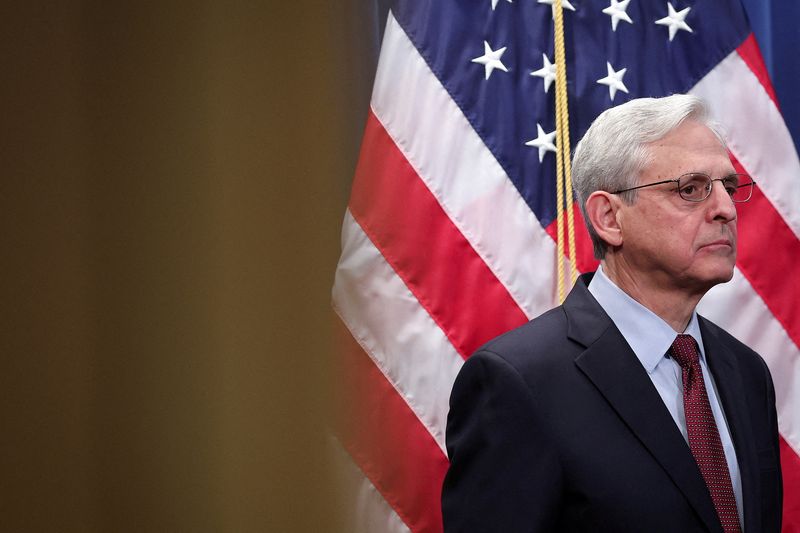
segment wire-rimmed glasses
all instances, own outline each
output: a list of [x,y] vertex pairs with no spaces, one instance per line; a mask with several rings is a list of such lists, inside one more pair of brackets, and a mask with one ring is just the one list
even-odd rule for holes
[[677,191],[682,199],[692,202],[702,202],[710,196],[715,181],[720,182],[733,202],[740,203],[747,202],[751,197],[755,183],[747,174],[731,174],[722,178],[713,179],[707,174],[695,172],[682,175],[675,179],[665,180],[615,191],[611,194],[618,194],[647,187],[668,183],[677,183]]

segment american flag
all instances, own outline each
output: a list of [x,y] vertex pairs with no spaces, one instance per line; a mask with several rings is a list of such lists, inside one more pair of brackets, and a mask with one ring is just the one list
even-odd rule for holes
[[[341,367],[344,408],[337,438],[353,465],[360,529],[367,531],[441,531],[440,490],[447,464],[444,436],[450,389],[462,362],[481,344],[557,305],[554,39],[553,0],[400,0],[393,3],[387,22],[359,161],[342,230],[342,252],[333,289],[333,303],[342,325]],[[751,201],[739,208],[739,254],[733,280],[712,290],[697,309],[764,356],[776,386],[785,490],[784,531],[800,530],[800,284],[793,274],[800,249],[800,160],[783,120],[764,64],[739,0],[561,0],[564,15],[570,138],[574,145],[601,111],[636,97],[691,93],[703,97],[726,132],[734,166],[758,181]],[[574,262],[581,273],[596,267],[579,213],[576,208],[577,252]]]

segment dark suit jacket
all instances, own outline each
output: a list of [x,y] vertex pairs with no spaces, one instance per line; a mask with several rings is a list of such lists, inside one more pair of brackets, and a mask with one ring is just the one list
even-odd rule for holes
[[[563,305],[485,345],[467,361],[457,378],[451,396],[446,439],[451,465],[444,482],[442,501],[445,532],[591,531],[628,532],[722,532],[709,494],[689,448],[641,364],[607,314],[587,290],[590,275],[580,279]],[[741,472],[746,533],[780,531],[782,496],[774,391],[769,371],[759,355],[707,320],[700,317],[705,352],[731,432]]]

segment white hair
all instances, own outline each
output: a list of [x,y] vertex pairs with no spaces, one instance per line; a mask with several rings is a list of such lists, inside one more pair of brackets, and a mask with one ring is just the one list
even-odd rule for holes
[[[697,96],[677,94],[661,98],[639,98],[606,110],[596,118],[576,147],[572,163],[572,174],[573,186],[593,244],[595,257],[601,259],[606,255],[607,245],[596,233],[587,215],[585,205],[589,195],[598,190],[611,192],[636,186],[641,172],[650,161],[652,156],[648,145],[663,138],[688,119],[699,122],[709,128],[725,146],[720,126],[710,118],[707,104]],[[625,203],[633,203],[636,198],[636,190],[620,194]]]

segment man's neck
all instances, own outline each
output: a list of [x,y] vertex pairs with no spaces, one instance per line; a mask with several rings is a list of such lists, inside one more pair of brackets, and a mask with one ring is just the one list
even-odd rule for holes
[[605,274],[613,283],[632,298],[661,318],[677,332],[683,332],[688,325],[697,304],[702,297],[704,293],[699,294],[677,291],[673,288],[664,287],[648,276],[632,274],[630,270],[625,268],[617,262],[612,260],[603,260],[601,263]]

